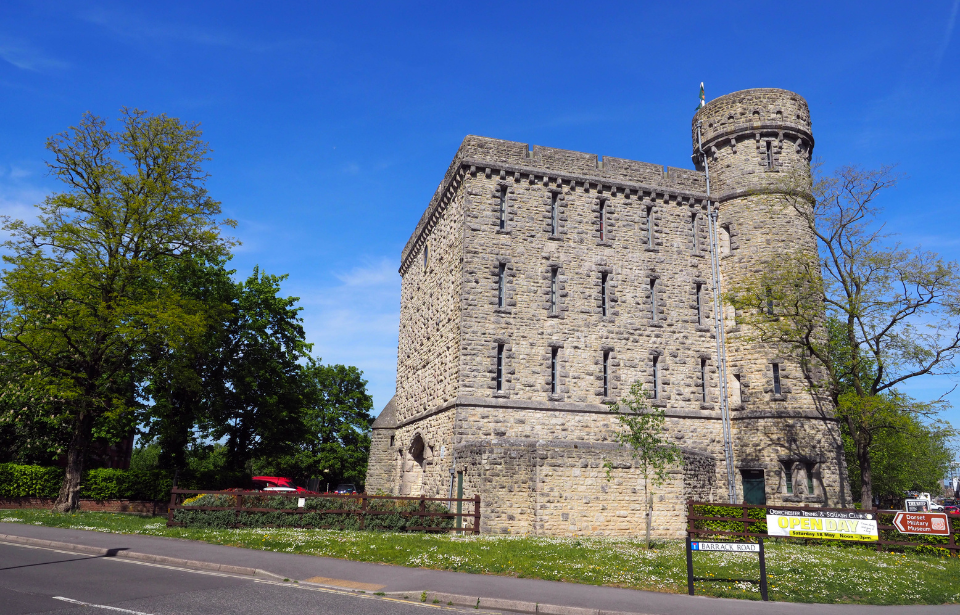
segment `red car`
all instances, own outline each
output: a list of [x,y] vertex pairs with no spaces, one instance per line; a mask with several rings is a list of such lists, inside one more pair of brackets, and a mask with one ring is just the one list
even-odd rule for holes
[[276,493],[294,493],[315,495],[317,492],[310,491],[302,487],[296,486],[290,478],[282,477],[258,476],[252,478],[256,489],[260,491]]
[[960,506],[944,506],[943,511],[944,512],[948,514],[960,514]]

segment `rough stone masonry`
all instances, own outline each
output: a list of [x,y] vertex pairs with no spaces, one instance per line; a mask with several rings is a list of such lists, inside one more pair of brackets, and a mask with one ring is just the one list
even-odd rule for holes
[[[728,501],[717,335],[722,326],[736,499],[759,503],[846,506],[850,500],[838,426],[829,406],[810,392],[798,360],[750,339],[729,307],[714,315],[714,286],[719,283],[721,292],[791,251],[816,250],[815,239],[799,217],[776,204],[777,183],[788,171],[808,172],[814,144],[808,106],[798,94],[778,89],[751,89],[723,96],[702,107],[692,120],[695,171],[474,136],[466,136],[401,255],[402,283],[396,394],[374,424],[366,491],[446,498],[461,480],[466,497],[481,494],[482,532],[569,535],[630,535],[643,528],[644,474],[613,436],[619,424],[608,408],[639,380],[666,414],[670,437],[682,448],[684,463],[672,469],[668,483],[654,488],[653,534],[670,538],[682,535],[686,499]],[[704,161],[697,142],[698,121],[711,182],[709,198],[718,214],[711,227]]]

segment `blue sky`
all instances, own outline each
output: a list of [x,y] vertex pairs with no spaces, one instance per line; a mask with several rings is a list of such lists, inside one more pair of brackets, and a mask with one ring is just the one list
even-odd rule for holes
[[[902,2],[442,3],[254,3],[250,2],[76,3],[4,1],[0,13],[0,213],[22,217],[57,185],[45,171],[45,139],[77,122],[85,110],[116,119],[123,105],[200,122],[213,151],[209,189],[239,225],[234,234],[243,242],[232,264],[244,278],[256,264],[269,273],[290,273],[284,292],[300,297],[310,341],[323,361],[357,365],[369,380],[378,413],[394,391],[399,304],[398,256],[464,135],[474,134],[690,168],[690,122],[702,80],[709,99],[748,87],[781,87],[801,93],[810,104],[818,155],[827,165],[896,163],[908,179],[883,200],[889,225],[906,245],[920,244],[954,260],[960,257],[956,142],[960,134],[960,41],[955,33],[959,0],[929,0],[918,5]],[[928,379],[906,389],[919,398],[935,397],[953,386],[953,379]],[[960,392],[946,418],[960,426]]]

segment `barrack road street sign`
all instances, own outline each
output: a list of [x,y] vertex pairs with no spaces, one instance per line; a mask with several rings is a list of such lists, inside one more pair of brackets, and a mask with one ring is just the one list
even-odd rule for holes
[[950,533],[948,516],[944,513],[916,512],[905,512],[901,511],[896,513],[893,523],[899,532],[905,534],[914,534],[937,535],[948,536]]
[[760,545],[756,543],[709,542],[698,541],[691,541],[691,549],[695,551],[711,551],[736,552],[759,553],[760,549]]

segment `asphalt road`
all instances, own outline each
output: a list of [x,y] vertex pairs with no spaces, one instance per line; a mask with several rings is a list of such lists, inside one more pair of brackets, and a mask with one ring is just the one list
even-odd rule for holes
[[365,596],[289,583],[280,583],[214,573],[199,572],[47,549],[0,544],[0,614],[11,615],[33,613],[83,615],[117,615],[268,614],[369,615],[436,615],[468,612],[448,607],[398,601],[374,596]]

